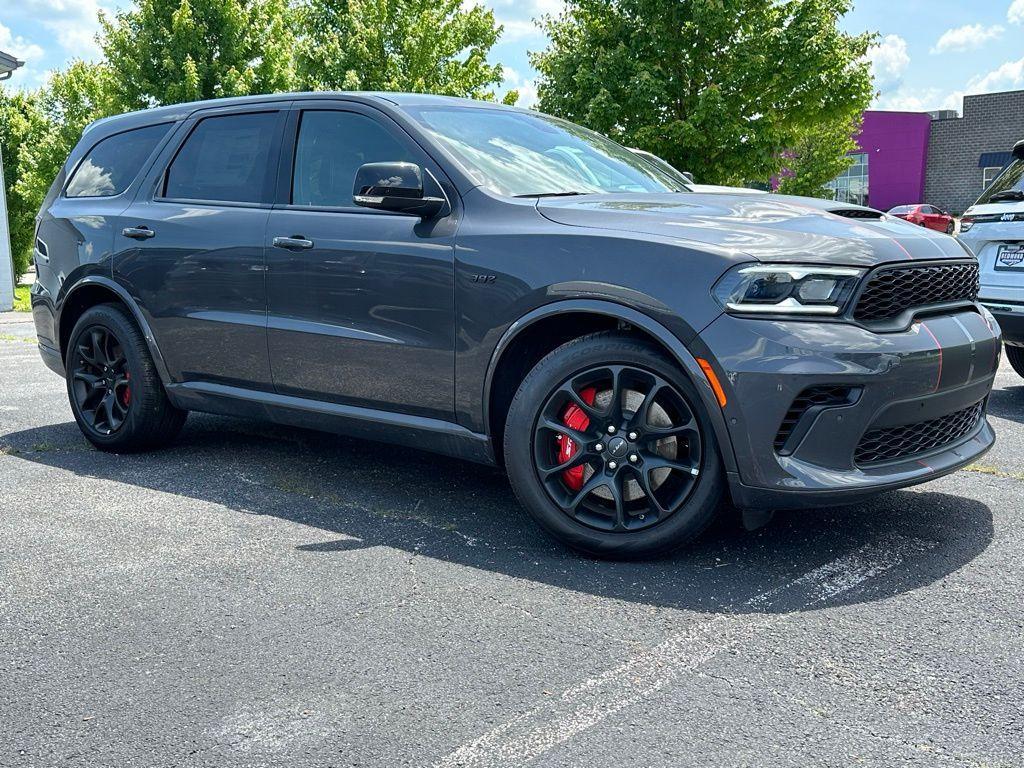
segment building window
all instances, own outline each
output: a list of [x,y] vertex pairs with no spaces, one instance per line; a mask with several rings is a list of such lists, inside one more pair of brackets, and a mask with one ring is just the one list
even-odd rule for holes
[[999,175],[1002,170],[1002,167],[986,167],[983,169],[982,190],[986,190]]
[[861,205],[868,205],[868,153],[857,153],[849,156],[854,161],[841,175],[825,186],[832,192],[833,200]]

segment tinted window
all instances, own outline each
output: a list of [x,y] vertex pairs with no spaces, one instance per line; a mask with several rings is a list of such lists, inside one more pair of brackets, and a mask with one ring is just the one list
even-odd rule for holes
[[165,190],[165,197],[177,199],[256,203],[265,200],[269,180],[276,169],[271,162],[271,149],[279,116],[276,112],[232,115],[207,118],[199,122],[168,169]]
[[75,171],[66,189],[66,197],[106,197],[120,194],[131,184],[154,149],[171,127],[168,123],[128,131],[108,137],[98,143],[91,149]]
[[913,208],[912,206],[897,206],[890,209],[889,213],[894,215],[901,214],[908,214],[912,212]]
[[381,125],[371,118],[357,113],[336,111],[308,111],[303,113],[296,147],[292,194],[292,205],[328,207],[351,207],[355,176],[359,167],[365,163],[395,161],[416,162],[407,149]]
[[1024,157],[1016,160],[1003,171],[987,190],[981,195],[976,204],[985,204],[991,202],[1012,202],[1024,200]]

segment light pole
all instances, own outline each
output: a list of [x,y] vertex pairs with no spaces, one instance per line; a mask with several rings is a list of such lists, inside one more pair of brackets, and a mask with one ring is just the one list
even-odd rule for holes
[[[4,179],[2,154],[0,154],[0,311],[10,310],[13,306],[15,284],[6,198],[6,184]],[[10,55],[0,51],[0,81],[9,79],[15,70],[23,65],[21,61]]]

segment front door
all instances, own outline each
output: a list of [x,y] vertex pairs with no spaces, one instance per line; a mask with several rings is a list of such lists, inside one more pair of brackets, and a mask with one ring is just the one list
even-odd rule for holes
[[280,142],[288,106],[256,112],[218,111],[191,119],[182,129],[185,139],[153,172],[152,195],[141,195],[122,215],[116,234],[114,274],[137,298],[151,325],[173,381],[207,381],[272,391],[266,335],[265,235],[276,181]]
[[286,134],[295,137],[290,161],[286,158],[279,194],[285,198],[272,212],[267,230],[268,340],[274,385],[279,393],[444,419],[452,419],[454,368],[454,214],[450,206],[434,221],[353,206],[352,199],[356,171],[364,162],[409,161],[425,167],[425,182],[437,187],[428,193],[454,200],[454,190],[438,182],[442,172],[396,124],[372,108],[341,102],[297,103]]

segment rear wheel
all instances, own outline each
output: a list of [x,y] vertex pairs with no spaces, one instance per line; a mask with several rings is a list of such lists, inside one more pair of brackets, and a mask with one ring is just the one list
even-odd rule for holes
[[955,222],[951,221],[947,224],[945,231],[946,235],[953,235],[955,230]]
[[1022,377],[1024,377],[1024,348],[1014,346],[1004,345],[1007,358],[1015,372]]
[[505,435],[506,466],[517,497],[544,530],[570,546],[593,555],[622,558],[650,557],[667,552],[693,539],[711,522],[721,502],[723,480],[717,443],[697,393],[684,374],[653,345],[619,333],[601,333],[569,342],[548,355],[524,379],[509,410]]
[[77,322],[71,334],[66,361],[68,395],[77,422],[82,432],[99,449],[117,452],[141,451],[157,447],[171,441],[184,423],[187,412],[177,409],[169,402],[144,339],[133,319],[120,307],[109,303],[88,309]]

